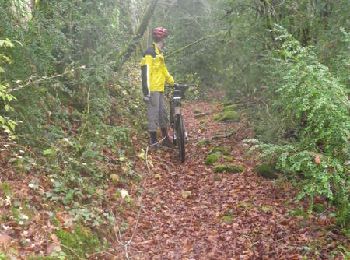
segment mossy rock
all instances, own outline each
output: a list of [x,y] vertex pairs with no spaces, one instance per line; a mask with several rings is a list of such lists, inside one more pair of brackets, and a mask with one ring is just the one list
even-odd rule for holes
[[264,163],[255,167],[255,172],[260,176],[267,179],[276,179],[278,178],[278,174],[276,172],[275,165],[273,164]]
[[212,165],[218,161],[222,155],[221,152],[214,152],[216,153],[211,153],[207,155],[205,162],[206,165]]
[[236,122],[240,120],[240,114],[235,111],[227,110],[229,111],[224,111],[219,114],[218,114],[214,116],[214,120],[218,121],[225,122],[229,121]]
[[218,146],[216,147],[214,147],[211,151],[210,153],[217,153],[217,152],[221,153],[226,156],[229,155],[230,155],[230,149],[228,147]]
[[217,173],[240,173],[244,171],[244,167],[240,166],[241,165],[231,164],[219,164],[214,167],[214,172]]

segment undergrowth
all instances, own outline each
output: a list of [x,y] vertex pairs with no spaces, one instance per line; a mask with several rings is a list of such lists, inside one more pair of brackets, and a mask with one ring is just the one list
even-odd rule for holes
[[349,169],[347,165],[350,151],[349,141],[350,127],[349,105],[345,88],[332,74],[327,67],[319,62],[312,47],[303,47],[283,28],[276,26],[275,31],[280,47],[273,55],[276,64],[278,76],[282,79],[274,89],[276,97],[273,101],[273,107],[276,114],[284,128],[282,132],[293,131],[294,139],[287,144],[280,143],[274,144],[261,143],[257,146],[262,152],[262,157],[276,164],[276,168],[298,182],[298,186],[302,183],[299,198],[309,197],[312,205],[314,196],[321,196],[333,203],[337,208],[337,220],[340,225],[349,228],[350,222],[349,192],[350,186]]

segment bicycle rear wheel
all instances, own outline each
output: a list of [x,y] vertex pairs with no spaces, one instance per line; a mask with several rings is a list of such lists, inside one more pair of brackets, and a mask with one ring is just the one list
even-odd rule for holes
[[183,119],[181,115],[177,115],[176,118],[176,130],[177,140],[176,140],[179,151],[179,157],[181,162],[183,163],[185,160],[185,131],[184,126]]

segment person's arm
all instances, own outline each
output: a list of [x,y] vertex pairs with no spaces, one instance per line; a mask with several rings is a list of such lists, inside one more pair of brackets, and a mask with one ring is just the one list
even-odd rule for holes
[[141,63],[141,67],[142,85],[142,90],[144,97],[149,97],[150,95],[150,68],[152,64],[152,55],[150,55],[147,54],[142,58]]
[[164,72],[167,85],[168,84],[172,86],[173,86],[175,82],[174,83],[174,79],[173,76],[171,76],[167,69],[167,68],[164,64]]

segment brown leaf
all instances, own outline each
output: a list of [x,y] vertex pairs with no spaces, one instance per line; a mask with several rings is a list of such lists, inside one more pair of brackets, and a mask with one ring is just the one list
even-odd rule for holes
[[9,235],[5,234],[0,234],[0,247],[4,248],[8,248],[9,247],[12,240],[12,239]]
[[314,161],[316,164],[320,164],[321,162],[321,158],[319,154],[317,154],[314,159]]
[[182,191],[181,194],[182,198],[185,199],[189,198],[191,195],[192,194],[191,191]]

